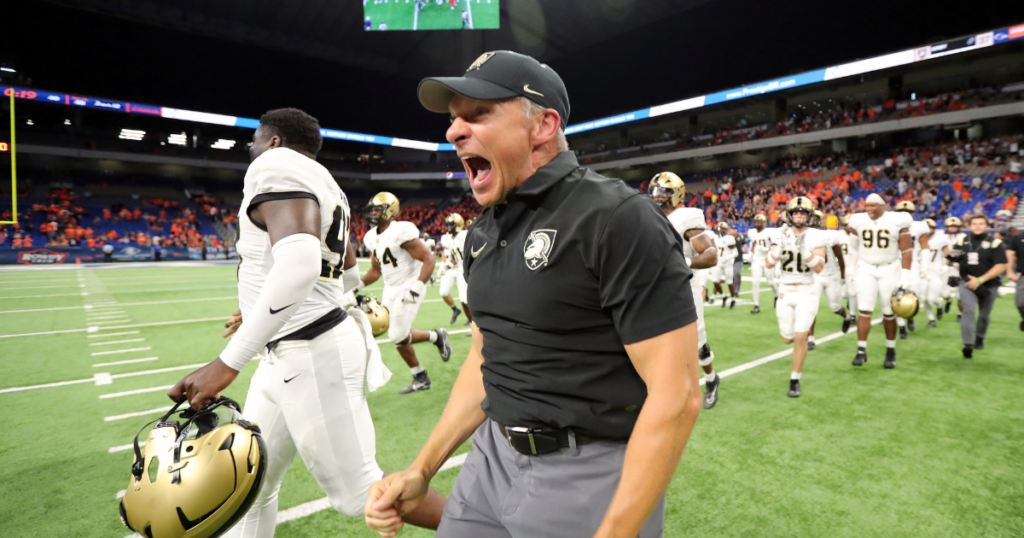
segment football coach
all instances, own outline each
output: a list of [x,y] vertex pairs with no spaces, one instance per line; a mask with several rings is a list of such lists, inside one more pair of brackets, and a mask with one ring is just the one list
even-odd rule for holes
[[452,116],[447,136],[463,161],[476,200],[486,208],[470,229],[465,244],[464,270],[473,320],[471,347],[440,420],[412,466],[372,485],[365,510],[367,524],[382,536],[394,536],[402,526],[400,516],[417,506],[442,464],[472,434],[473,447],[453,487],[436,536],[445,538],[662,537],[665,493],[702,406],[698,378],[696,314],[680,240],[654,201],[618,180],[606,178],[580,166],[563,135],[570,107],[564,83],[552,69],[527,56],[501,50],[481,55],[462,77],[428,78],[419,84],[418,97],[427,110]]

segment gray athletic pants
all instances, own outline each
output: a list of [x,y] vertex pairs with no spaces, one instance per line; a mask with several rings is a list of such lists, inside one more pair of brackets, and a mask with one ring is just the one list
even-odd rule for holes
[[[963,308],[962,317],[960,322],[963,345],[974,345],[975,337],[982,338],[986,336],[992,310],[999,294],[997,288],[989,288],[989,294],[983,299],[967,288],[965,282],[961,281],[959,285],[960,299]],[[977,321],[975,319],[976,311],[978,311]]]
[[[575,538],[592,536],[598,529],[618,485],[622,470],[626,447],[625,442],[597,442],[536,456],[523,455],[511,448],[495,423],[488,419],[474,432],[471,452],[461,470],[446,504],[436,538]],[[655,538],[663,536],[665,507],[663,498],[640,533],[638,538]]]
[[1016,307],[1020,313],[1023,320],[1024,318],[1024,277],[1018,279],[1016,284],[1015,299],[1015,303]]
[[742,259],[742,254],[740,254],[734,262],[734,271],[733,282],[735,290],[738,296],[741,289],[742,277],[742,272],[744,265]]

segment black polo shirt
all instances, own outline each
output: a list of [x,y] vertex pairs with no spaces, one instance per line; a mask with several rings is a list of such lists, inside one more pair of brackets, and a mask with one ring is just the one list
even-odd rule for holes
[[1020,232],[1009,239],[1007,247],[1008,250],[1012,250],[1015,254],[1016,258],[1016,263],[1015,272],[1019,274],[1024,273],[1024,232]]
[[[961,277],[965,282],[968,276],[981,277],[991,269],[994,265],[1007,263],[1004,243],[988,234],[977,235],[970,233],[957,241],[955,249],[960,252],[958,259]],[[981,285],[988,287],[998,287],[1001,283],[1001,278],[997,276]]]
[[483,381],[487,396],[481,407],[491,419],[508,426],[570,428],[583,434],[611,439],[628,439],[647,395],[646,386],[631,363],[623,345],[642,341],[696,322],[696,311],[688,281],[692,276],[683,256],[680,239],[655,203],[620,180],[606,178],[579,166],[573,152],[562,152],[528,179],[506,204],[485,210],[470,228],[465,245],[464,269],[472,315],[483,336]]

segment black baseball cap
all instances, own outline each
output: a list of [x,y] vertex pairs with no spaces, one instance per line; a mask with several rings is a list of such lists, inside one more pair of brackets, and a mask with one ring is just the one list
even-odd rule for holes
[[563,129],[567,125],[570,109],[567,92],[562,80],[554,70],[529,56],[509,51],[485,52],[473,62],[462,77],[429,77],[420,82],[418,89],[418,98],[425,108],[436,113],[449,113],[448,105],[455,94],[478,100],[497,100],[523,96],[543,107],[558,111]]

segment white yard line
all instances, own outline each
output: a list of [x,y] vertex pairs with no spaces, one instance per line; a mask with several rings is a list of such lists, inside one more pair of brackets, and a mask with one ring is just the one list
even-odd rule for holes
[[87,338],[110,337],[115,336],[132,335],[139,334],[141,331],[128,331],[124,332],[120,332],[103,334],[88,335]]
[[166,391],[173,387],[173,385],[167,385],[165,386],[161,386],[114,393],[103,394],[98,397],[101,399],[106,399],[146,393]]
[[121,312],[112,312],[108,313],[101,313],[104,315],[90,316],[87,318],[87,322],[91,322],[99,320],[121,320],[128,317],[127,313]]
[[[220,297],[172,300],[126,303],[119,303],[115,306],[95,306],[91,305],[64,307],[60,307],[32,309],[4,311],[0,311],[0,314],[37,312],[79,309],[85,309],[91,312],[99,313],[101,309],[112,309],[125,306],[136,306],[166,304],[183,303],[202,302],[228,300],[237,300],[237,296]],[[5,299],[1,296],[0,299]]]
[[116,326],[100,328],[101,327],[90,327],[82,329],[71,329],[31,333],[14,334],[0,335],[0,339],[9,338],[48,335],[81,332],[93,332],[89,330],[103,330],[126,329],[156,326],[183,324],[204,322],[217,321],[223,322],[225,318],[224,316],[213,318],[202,318],[187,320],[180,320],[164,322],[156,322],[128,325]]
[[136,372],[132,372],[112,375],[112,379],[116,379],[163,373],[182,370],[195,369],[204,366],[209,363],[198,363],[196,364],[163,368]]
[[163,413],[174,407],[172,406],[166,406],[143,411],[135,412],[118,415],[104,417],[104,421],[108,422],[141,416]]
[[89,382],[93,382],[95,378],[89,377],[91,378],[68,381],[29,386],[7,388],[5,389],[0,389],[0,394],[4,393],[24,391],[29,390],[62,386]]
[[119,319],[115,320],[95,321],[86,321],[93,326],[97,326],[102,324],[117,323],[121,323],[132,322],[132,319]]
[[137,339],[132,339],[113,341],[90,343],[89,346],[99,346],[126,343],[145,341],[145,338],[135,338]]
[[[112,447],[108,449],[108,453],[114,453],[123,451],[128,450],[133,450],[135,444],[131,443],[133,444],[121,445]],[[139,443],[140,449],[145,446],[145,441],[140,441]],[[138,534],[127,535],[131,537],[139,536]]]
[[140,351],[147,351],[152,349],[152,347],[142,347],[138,348],[132,348],[128,349],[107,351],[95,352],[91,353],[91,356],[98,356],[114,354],[126,353]]
[[92,367],[99,367],[119,365],[125,364],[145,362],[153,361],[158,360],[158,357],[150,357],[146,358],[143,358],[112,362],[104,363],[100,363],[92,365]]

